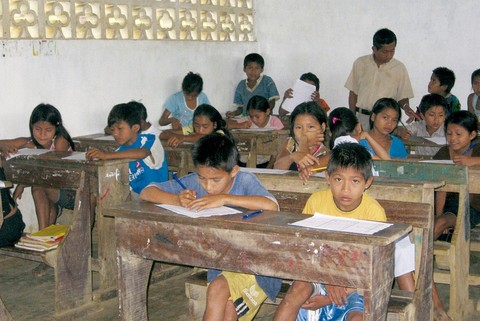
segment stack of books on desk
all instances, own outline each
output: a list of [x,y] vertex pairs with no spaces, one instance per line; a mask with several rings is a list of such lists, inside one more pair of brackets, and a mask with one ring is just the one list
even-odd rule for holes
[[52,225],[46,228],[34,233],[28,234],[23,235],[19,241],[15,245],[15,247],[30,250],[42,252],[48,251],[57,248],[61,241],[65,236],[68,231],[69,227],[64,225],[60,225]]

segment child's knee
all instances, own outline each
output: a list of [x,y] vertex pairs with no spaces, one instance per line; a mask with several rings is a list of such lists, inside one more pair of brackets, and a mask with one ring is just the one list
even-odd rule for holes
[[352,311],[348,314],[347,319],[347,321],[363,321],[363,312],[359,311]]

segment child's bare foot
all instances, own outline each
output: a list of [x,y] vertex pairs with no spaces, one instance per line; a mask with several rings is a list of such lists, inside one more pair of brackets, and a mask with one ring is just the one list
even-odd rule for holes
[[436,321],[452,321],[452,320],[448,315],[445,310],[441,308],[435,307],[434,310],[434,316],[433,320]]
[[34,268],[31,272],[34,277],[40,277],[46,274],[47,273],[49,268],[50,268],[47,264],[43,263],[40,263],[37,267]]

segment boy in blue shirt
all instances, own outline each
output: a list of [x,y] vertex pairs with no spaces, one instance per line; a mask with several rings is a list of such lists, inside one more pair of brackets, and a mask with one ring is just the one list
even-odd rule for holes
[[275,105],[275,101],[279,99],[279,94],[273,79],[266,75],[262,75],[265,63],[263,57],[256,53],[250,53],[244,59],[244,71],[248,78],[240,81],[236,88],[233,105],[237,108],[235,111],[229,111],[226,115],[228,119],[242,114],[247,117],[247,112],[246,107],[248,102],[253,96],[258,95],[266,98],[269,102],[271,111],[273,111]]
[[88,150],[86,154],[87,159],[136,159],[129,163],[129,178],[132,191],[138,194],[151,182],[160,182],[168,180],[168,170],[165,153],[158,136],[151,134],[139,134],[141,127],[141,114],[135,104],[131,102],[130,103],[114,105],[108,116],[108,125],[115,140],[120,146],[115,152],[104,152],[94,148]]
[[[154,183],[148,186],[142,191],[140,198],[152,202],[183,206],[190,209],[201,210],[207,208],[212,208],[226,205],[245,208],[251,210],[278,210],[278,204],[274,197],[265,189],[253,174],[239,171],[238,160],[238,151],[234,143],[224,135],[214,133],[203,137],[195,143],[192,152],[193,161],[197,172],[184,176],[180,180],[184,187],[176,181],[170,181],[162,183]],[[208,270],[208,278],[207,303],[204,320],[237,320],[245,321],[252,320],[260,306],[267,296],[274,300],[281,287],[281,279],[224,271]]]
[[431,94],[437,94],[445,98],[447,105],[447,117],[452,113],[461,110],[461,105],[457,97],[450,93],[455,83],[456,78],[453,71],[445,67],[438,67],[433,70],[428,86],[428,92]]

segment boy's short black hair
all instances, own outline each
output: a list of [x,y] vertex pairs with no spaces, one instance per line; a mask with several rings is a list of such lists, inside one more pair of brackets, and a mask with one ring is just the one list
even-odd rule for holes
[[382,46],[385,45],[393,43],[397,44],[397,39],[395,33],[390,30],[386,28],[384,28],[379,30],[374,34],[373,39],[373,46],[377,49],[381,49]]
[[128,103],[121,103],[123,104],[118,104],[113,107],[108,116],[107,124],[110,127],[116,123],[121,121],[125,121],[131,127],[134,125],[141,125],[141,116],[139,110],[136,106]]
[[426,112],[431,108],[437,106],[442,106],[446,115],[448,112],[448,103],[445,98],[437,94],[428,94],[423,96],[419,105],[420,112],[425,115]]
[[454,72],[451,70],[445,67],[437,67],[439,68],[435,68],[432,72],[439,80],[441,86],[445,85],[447,86],[446,91],[447,95],[449,93],[453,87],[455,83],[456,78]]
[[318,77],[314,74],[310,72],[309,72],[301,75],[300,80],[304,81],[308,80],[313,82],[315,86],[317,91],[319,91],[320,85],[320,81]]
[[229,173],[233,170],[239,159],[239,154],[236,146],[234,142],[225,136],[217,133],[214,133],[203,137],[194,144],[192,151],[192,158],[195,167],[202,166],[210,167],[223,170]]
[[190,94],[194,92],[201,93],[203,89],[203,80],[201,76],[197,73],[189,72],[184,78],[182,82],[182,91],[187,92],[185,93]]
[[129,104],[133,106],[138,109],[138,110],[140,114],[141,120],[146,121],[148,117],[147,111],[146,108],[143,103],[133,100],[128,103]]
[[256,53],[251,53],[245,56],[243,66],[244,64],[244,69],[246,68],[249,63],[253,62],[259,64],[262,69],[263,69],[265,64],[264,59],[260,54]]
[[327,170],[328,174],[331,175],[340,169],[353,168],[358,171],[362,173],[365,180],[368,180],[372,175],[372,169],[373,163],[371,155],[366,148],[356,143],[341,143],[336,146],[331,152],[330,159],[328,163]]
[[473,85],[475,78],[480,76],[480,69],[477,69],[472,73],[471,78],[471,84]]

